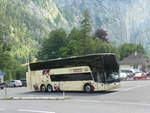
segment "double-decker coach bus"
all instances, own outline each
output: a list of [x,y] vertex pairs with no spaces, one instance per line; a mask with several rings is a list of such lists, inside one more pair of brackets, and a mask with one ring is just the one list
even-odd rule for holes
[[32,63],[29,64],[30,69],[29,70],[31,71],[28,71],[26,76],[27,78],[27,87],[35,91],[40,91],[44,92],[46,91],[50,92],[55,91],[83,91],[87,92],[102,91],[111,90],[119,88],[120,84],[118,83],[120,82],[119,77],[119,67],[116,59],[114,54],[112,53],[101,53],[97,54],[93,54],[82,56],[78,56],[67,58],[47,60],[48,61],[43,61]]

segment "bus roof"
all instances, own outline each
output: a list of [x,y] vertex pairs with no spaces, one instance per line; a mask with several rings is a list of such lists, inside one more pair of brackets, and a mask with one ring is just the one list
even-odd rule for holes
[[30,70],[33,71],[47,69],[62,68],[67,67],[84,66],[97,67],[103,69],[107,69],[112,70],[116,69],[117,71],[119,68],[119,67],[114,54],[112,53],[100,53],[96,54],[92,54],[81,56],[75,56],[67,58],[62,58],[54,59],[43,61],[36,62],[28,64],[30,65]]

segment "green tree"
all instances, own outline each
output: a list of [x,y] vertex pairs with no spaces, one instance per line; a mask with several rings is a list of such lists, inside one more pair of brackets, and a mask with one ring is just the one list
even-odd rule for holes
[[146,52],[142,45],[141,44],[137,44],[137,49],[136,47],[137,51],[137,52],[141,53],[146,54]]
[[[91,43],[90,41],[93,41],[89,39],[91,38],[87,37],[85,39],[85,37],[81,29],[73,28],[69,34],[68,35],[68,39],[67,37],[68,41],[67,46],[63,49],[67,51],[65,52],[67,55],[68,56],[77,56],[86,54],[90,53],[92,48],[91,46],[89,48],[89,45],[85,44],[85,42],[91,45]],[[86,50],[88,51],[84,52],[86,48]]]
[[[21,76],[25,76],[25,69],[23,66],[21,69],[20,65],[21,66],[19,62],[17,62],[15,58],[11,56],[10,52],[11,50],[11,43],[10,45],[9,40],[6,40],[5,37],[5,32],[4,34],[1,30],[0,32],[0,71],[2,71],[6,73],[4,77],[6,81],[7,80],[16,79],[23,77]],[[23,73],[18,75],[18,72],[21,71],[23,71],[21,72]]]
[[68,35],[68,40],[74,40],[79,41],[81,36],[81,30],[74,27]]
[[118,49],[110,43],[107,42],[95,37],[91,35],[91,26],[90,17],[88,14],[87,10],[84,12],[83,19],[81,22],[81,29],[73,28],[70,33],[66,34],[66,32],[62,29],[57,29],[50,32],[48,39],[45,39],[45,40],[39,53],[39,58],[42,59],[48,59],[64,57],[77,56],[89,54],[96,53],[108,53],[112,52],[117,54],[117,56],[118,60],[120,56],[119,55]]
[[107,38],[106,39],[107,33],[105,30],[101,29],[97,29],[95,32],[95,37],[96,37],[106,42],[109,42]]
[[91,19],[89,15],[88,10],[85,10],[83,14],[83,20],[81,22],[81,27],[82,33],[83,33],[85,37],[90,36],[92,31],[91,23]]
[[39,58],[42,59],[49,59],[58,58],[63,56],[61,52],[63,47],[65,47],[67,40],[66,36],[67,37],[66,31],[65,33],[64,29],[55,29],[57,30],[52,30],[49,35],[48,39],[45,40],[41,49],[39,53]]
[[64,48],[61,49],[62,57],[66,57],[75,56],[79,56],[80,54],[79,53],[80,49],[80,45],[79,41],[75,40],[69,40],[67,44]]
[[126,57],[135,52],[137,52],[141,53],[146,54],[146,53],[143,47],[141,46],[143,45],[137,44],[129,43],[125,43],[121,45],[120,45],[118,49],[119,49],[120,55],[120,60],[121,60]]
[[95,43],[94,42],[95,48],[95,53],[115,53],[117,57],[117,59],[120,59],[120,56],[118,48],[113,45],[112,44],[102,40],[96,38],[94,41]]

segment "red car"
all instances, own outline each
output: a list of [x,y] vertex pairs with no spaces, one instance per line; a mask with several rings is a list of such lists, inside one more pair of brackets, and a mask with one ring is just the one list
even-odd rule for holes
[[139,72],[138,74],[137,72],[133,78],[135,80],[143,79],[147,79],[147,74],[145,73],[141,73]]

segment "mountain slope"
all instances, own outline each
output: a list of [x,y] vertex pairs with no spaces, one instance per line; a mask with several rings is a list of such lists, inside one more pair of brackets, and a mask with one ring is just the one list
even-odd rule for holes
[[94,29],[101,28],[105,29],[108,33],[108,37],[113,43],[118,45],[119,44],[127,42],[138,43],[142,44],[149,52],[150,50],[150,49],[147,44],[148,43],[150,42],[150,37],[149,39],[150,33],[149,27],[150,15],[149,10],[150,8],[148,4],[150,4],[150,0],[56,0],[57,5],[66,19],[71,23],[72,21],[73,25],[78,25],[79,21],[80,21],[82,16],[83,10],[88,9],[89,12],[92,18],[93,26],[94,24]]
[[11,54],[23,62],[26,62],[29,53],[32,60],[35,57],[39,49],[44,38],[47,38],[48,34],[51,29],[64,28],[68,31],[74,26],[79,27],[79,24],[82,19],[82,15],[85,9],[88,9],[89,13],[91,17],[93,26],[93,30],[100,28],[106,30],[108,34],[108,38],[113,44],[118,45],[126,42],[130,42],[138,44],[139,43],[143,45],[146,50],[150,52],[149,44],[150,42],[150,22],[149,24],[150,18],[150,5],[149,7],[150,1],[148,0],[0,0],[0,29],[4,34],[4,39],[12,42],[12,50]]
[[26,1],[20,0],[1,0],[0,3],[0,31],[3,32],[3,36],[5,40],[13,42],[12,43],[11,52],[12,56],[13,56],[22,62],[26,62],[26,61],[30,54],[31,59],[33,59],[36,55],[44,38],[46,38],[47,37],[50,30],[53,29],[59,28],[63,26],[64,28],[68,28],[68,24],[66,20],[61,14],[54,1],[52,0],[24,0]]

